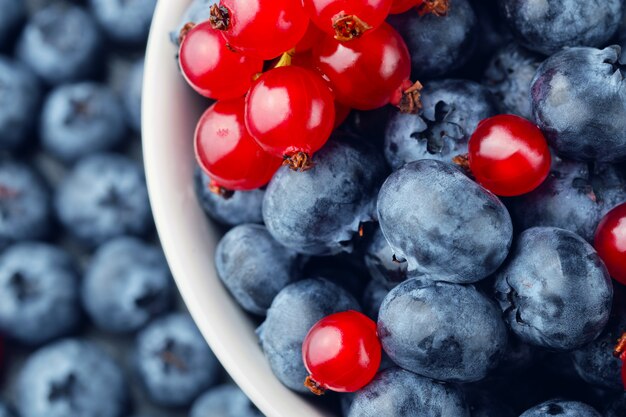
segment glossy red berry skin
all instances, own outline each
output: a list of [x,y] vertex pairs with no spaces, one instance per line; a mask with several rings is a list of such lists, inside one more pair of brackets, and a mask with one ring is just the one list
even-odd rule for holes
[[616,207],[606,214],[599,224],[595,234],[594,245],[599,255],[604,262],[611,276],[617,281],[626,285],[626,202]]
[[335,117],[335,109],[333,96],[327,84],[317,72],[297,66],[287,66],[273,69],[263,74],[254,84],[246,98],[245,122],[249,132],[266,152],[279,157],[290,156],[303,151],[310,156],[325,144],[333,129]]
[[376,328],[376,323],[361,313],[354,311],[346,311],[325,317],[313,326],[307,335],[303,343],[303,359],[305,366],[316,386],[324,390],[330,390],[338,392],[354,392],[366,386],[375,376],[380,366],[382,351]]
[[360,110],[372,110],[386,105],[410,77],[411,65],[409,52],[401,36],[388,23],[384,23],[377,29],[372,31],[368,35],[350,42],[341,43],[329,36],[325,37],[312,51],[314,65],[329,79],[337,101],[349,107]]
[[266,60],[274,58],[295,47],[305,34],[310,19],[302,6],[301,0],[221,0],[220,5],[228,9],[229,21],[226,29],[222,32],[228,43],[237,50],[249,55],[253,55]]
[[350,108],[340,103],[335,103],[335,118],[334,129],[338,128],[338,127],[346,121],[351,112]]
[[337,29],[338,19],[347,16],[354,16],[365,24],[364,33],[380,26],[384,21],[388,15],[392,4],[392,0],[303,0],[304,6],[312,20],[321,30],[332,36],[337,35]]
[[227,44],[220,32],[212,28],[209,22],[203,22],[191,29],[184,37],[180,47],[179,56],[179,62],[183,75],[191,87],[201,95],[217,100],[226,100],[244,96],[253,82],[253,77],[263,69],[263,60],[238,53],[227,48]]
[[195,134],[195,150],[198,163],[210,178],[219,186],[231,190],[252,190],[267,184],[275,172],[282,165],[282,160],[263,151],[246,130],[244,120],[244,111],[245,103],[243,97],[233,100],[216,102],[203,114],[197,126]]
[[476,180],[487,189],[500,196],[516,196],[528,193],[536,188],[545,180],[549,173],[551,164],[551,155],[545,138],[538,127],[524,118],[514,115],[498,115],[481,121],[469,141],[469,167]]
[[421,3],[421,0],[393,0],[390,11],[390,14],[399,14],[404,13]]
[[306,33],[301,39],[295,47],[295,53],[300,54],[305,52],[309,52],[324,36],[324,32],[321,31],[313,22],[309,22]]

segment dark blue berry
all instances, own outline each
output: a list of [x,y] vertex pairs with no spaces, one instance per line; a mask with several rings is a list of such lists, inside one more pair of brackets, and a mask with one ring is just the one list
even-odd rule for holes
[[39,344],[68,334],[76,328],[80,320],[79,286],[77,270],[70,256],[59,248],[41,243],[26,242],[13,245],[6,249],[0,258],[0,332],[22,343],[30,345]]
[[[534,118],[556,153],[563,157],[575,160],[606,162],[626,160],[626,85],[619,62],[620,48],[615,45],[601,50],[593,48],[579,47],[570,48],[557,53],[542,63],[538,69],[531,87],[531,95]],[[605,8],[592,5],[597,9]]]
[[189,315],[181,313],[176,313],[156,320],[139,333],[136,343],[136,358],[138,374],[149,396],[155,403],[165,406],[185,406],[190,404],[198,395],[217,382],[219,375],[220,368],[217,360]]
[[357,301],[347,292],[340,287],[324,279],[315,278],[299,281],[284,288],[275,298],[271,306],[268,310],[266,319],[257,331],[264,352],[274,373],[281,382],[292,390],[302,393],[310,393],[304,385],[304,381],[308,374],[302,360],[302,342],[313,325],[323,318],[331,314],[351,310],[360,310]]
[[378,416],[411,417],[469,417],[470,413],[462,392],[455,385],[442,384],[398,368],[392,368],[379,373],[371,383],[356,393],[347,417],[374,417]]
[[622,17],[623,7],[621,0],[606,0],[601,3],[590,1],[566,0],[544,0],[540,1],[524,0],[501,0],[499,4],[504,18],[508,23],[516,38],[520,43],[530,49],[547,55],[551,55],[565,47],[578,46],[601,46],[610,40],[617,30]]
[[615,399],[610,405],[606,412],[606,417],[622,417],[626,415],[626,394],[622,394],[622,395]]
[[143,172],[137,163],[121,155],[107,154],[98,154],[80,160],[58,189],[55,201],[55,207],[58,218],[69,233],[82,242],[91,246],[96,246],[112,238],[128,234],[133,235],[143,235],[150,229],[152,222],[149,201]]
[[364,312],[367,315],[373,320],[377,321],[380,308],[384,299],[389,292],[389,288],[387,286],[376,280],[371,280],[365,288],[362,299],[362,304]]
[[57,87],[48,96],[42,110],[40,132],[42,143],[45,149],[53,155],[65,161],[74,161],[85,155],[111,149],[121,144],[125,138],[126,128],[124,111],[121,103],[114,93],[106,86],[89,82],[83,82],[74,84],[68,84]]
[[300,275],[300,262],[297,253],[275,241],[263,225],[245,224],[236,227],[227,232],[218,244],[215,257],[216,269],[219,277],[243,309],[254,314],[265,315],[273,300],[283,288],[297,280]]
[[46,346],[30,356],[18,376],[16,386],[16,402],[20,417],[121,417],[126,405],[127,390],[122,371],[116,363],[104,352],[92,343],[80,340],[68,339]]
[[383,348],[393,362],[405,369],[438,380],[452,382],[469,382],[483,379],[490,369],[494,368],[505,350],[507,343],[507,330],[497,306],[473,287],[441,282],[430,282],[413,279],[400,284],[386,296],[380,309],[378,320],[378,332]]
[[211,180],[203,171],[200,167],[196,167],[194,179],[196,194],[204,210],[210,218],[220,223],[230,226],[234,226],[246,223],[263,223],[262,207],[265,191],[261,189],[249,191],[240,191],[234,192],[232,196],[226,198],[211,191],[208,187]]
[[407,261],[409,274],[427,274],[430,278],[459,283],[476,282],[495,272],[507,256],[512,240],[512,223],[507,210],[498,198],[471,180],[453,165],[434,160],[420,160],[406,165],[389,176],[380,191],[378,199],[378,215],[381,228],[397,259]]
[[373,220],[375,213],[375,197],[386,173],[386,169],[383,159],[372,148],[361,143],[344,140],[331,139],[322,150],[315,154],[313,167],[305,172],[295,172],[285,166],[278,171],[266,189],[263,206],[263,216],[268,230],[278,242],[299,252],[314,255],[327,255],[352,250],[353,242],[362,224]]
[[236,385],[228,384],[213,388],[202,395],[195,401],[189,413],[189,417],[264,417],[240,389]]
[[606,268],[593,248],[583,239],[572,232],[557,228],[546,227],[526,229],[518,238],[507,265],[498,272],[495,287],[496,294],[506,320],[513,332],[525,342],[555,350],[573,350],[591,342],[599,336],[609,319],[613,290]]
[[532,408],[523,413],[520,417],[543,417],[550,416],[573,417],[603,417],[594,409],[588,405],[580,402],[560,400],[552,400],[543,403]]
[[408,275],[407,270],[408,266],[406,262],[400,262],[394,259],[394,253],[391,247],[388,243],[379,227],[377,227],[374,232],[365,250],[364,261],[372,278],[380,284],[390,288],[407,279]]
[[0,9],[3,13],[0,13],[0,50],[10,45],[20,25],[24,19],[26,14],[26,2],[23,0],[0,0]]
[[101,35],[96,26],[94,19],[83,8],[65,3],[57,2],[38,10],[31,18],[23,31],[17,47],[17,56],[25,63],[42,79],[48,84],[54,85],[84,79],[92,76],[101,68]]
[[8,58],[0,56],[0,150],[14,149],[22,145],[27,141],[34,130],[33,118],[38,108],[41,94],[39,82],[33,73],[21,64]]
[[102,28],[106,35],[117,44],[129,46],[135,46],[144,44],[147,40],[157,0],[90,0],[89,2],[93,15]]
[[122,98],[126,113],[127,122],[134,131],[140,133],[141,131],[141,115],[142,93],[144,66],[144,59],[137,60],[139,61],[134,62],[127,75],[122,93]]
[[418,115],[396,112],[389,120],[385,134],[385,156],[392,168],[397,169],[406,163],[422,159],[434,159],[450,163],[454,157],[467,152],[468,141],[480,121],[498,113],[495,100],[485,87],[471,81],[449,79],[426,83],[422,93],[423,111]]
[[450,3],[447,15],[439,16],[428,14],[421,16],[414,10],[398,15],[391,15],[387,21],[402,35],[408,47],[411,56],[412,68],[412,76],[417,79],[440,77],[460,68],[470,59],[475,48],[478,35],[478,21],[473,9],[468,0],[455,0]]
[[9,409],[9,407],[2,403],[0,403],[0,417],[14,417],[14,413]]
[[85,309],[96,326],[106,331],[119,333],[135,331],[146,324],[153,317],[167,310],[171,303],[172,296],[171,277],[167,263],[160,248],[144,243],[133,237],[121,237],[109,241],[98,249],[91,261],[82,284],[82,301]]

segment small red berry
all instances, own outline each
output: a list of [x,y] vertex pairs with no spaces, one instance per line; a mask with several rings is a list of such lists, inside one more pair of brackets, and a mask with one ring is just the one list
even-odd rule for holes
[[310,51],[316,43],[317,44],[324,36],[324,32],[321,31],[313,22],[309,22],[306,33],[305,34],[295,47],[294,53],[298,54]]
[[302,349],[304,364],[310,375],[304,383],[313,392],[319,395],[328,390],[339,392],[354,392],[364,387],[374,378],[380,366],[382,351],[381,345],[377,335],[377,328],[376,323],[361,313],[354,311],[346,311],[328,316],[316,323],[311,329],[304,340]]
[[267,153],[259,146],[245,128],[244,117],[245,102],[243,97],[233,100],[216,102],[203,114],[198,123],[195,134],[195,149],[197,161],[201,167],[217,186],[232,190],[252,190],[267,184],[283,161]]
[[299,169],[308,167],[308,159],[325,144],[333,130],[335,115],[334,97],[327,84],[319,74],[311,70],[297,66],[287,66],[273,69],[265,73],[255,82],[246,99],[245,123],[250,133],[263,149],[274,156],[288,158],[294,157],[292,168]]
[[253,77],[263,69],[263,59],[245,56],[228,48],[225,40],[219,31],[212,28],[209,22],[199,24],[191,29],[184,35],[179,52],[179,61],[182,72],[188,83],[201,95],[217,100],[226,100],[244,96],[253,82]]
[[219,4],[211,6],[211,16],[209,20],[214,28],[221,30],[226,40],[231,47],[241,52],[268,60],[274,58],[295,47],[305,34],[310,19],[302,6],[301,0],[221,0]]
[[597,228],[594,241],[594,245],[599,255],[606,265],[610,275],[617,281],[626,285],[626,203],[623,203],[612,210],[603,218]]
[[469,167],[476,180],[487,189],[500,196],[515,196],[527,193],[535,189],[545,180],[549,173],[551,164],[551,155],[545,138],[538,127],[526,119],[513,115],[499,115],[481,121],[469,141]]

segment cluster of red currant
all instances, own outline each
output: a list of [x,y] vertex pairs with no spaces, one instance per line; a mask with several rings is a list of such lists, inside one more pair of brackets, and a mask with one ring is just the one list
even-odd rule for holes
[[266,184],[282,163],[296,170],[307,170],[311,165],[311,156],[324,145],[335,127],[343,122],[351,109],[370,110],[392,103],[408,113],[419,110],[419,95],[421,84],[410,82],[411,64],[408,50],[402,38],[385,20],[390,13],[401,13],[415,6],[420,13],[446,13],[448,0],[222,0],[212,6],[210,20],[196,25],[189,24],[182,30],[179,57],[180,66],[187,81],[199,94],[218,101],[209,108],[200,119],[195,133],[195,145],[198,162],[212,180],[215,191],[255,189]]

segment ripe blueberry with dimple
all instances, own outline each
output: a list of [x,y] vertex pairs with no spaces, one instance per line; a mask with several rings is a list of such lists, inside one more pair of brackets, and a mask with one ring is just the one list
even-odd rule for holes
[[126,408],[127,398],[127,388],[122,370],[109,356],[93,343],[77,339],[67,339],[46,346],[32,354],[27,360],[17,377],[15,389],[17,409],[21,417],[121,417]]
[[264,315],[275,297],[283,288],[297,280],[300,274],[299,261],[297,253],[288,248],[281,245],[270,235],[264,226],[253,224],[243,224],[232,229],[223,236],[216,249],[215,259],[216,269],[219,277],[243,309],[254,314]]
[[550,400],[534,407],[524,412],[520,417],[541,417],[550,416],[573,417],[603,417],[597,411],[590,406],[581,402],[560,400]]
[[13,245],[6,249],[0,258],[0,332],[24,344],[35,345],[66,335],[76,329],[81,317],[79,297],[79,286],[77,269],[69,254],[57,247],[45,243],[26,242]]
[[470,382],[482,379],[496,366],[507,346],[507,330],[496,305],[473,287],[441,282],[429,282],[425,280],[411,279],[394,288],[383,301],[378,318],[378,333],[385,351],[392,361],[404,369],[441,381],[454,382]]
[[296,172],[285,166],[278,170],[266,190],[263,205],[263,216],[268,230],[278,242],[299,252],[314,255],[328,255],[352,250],[354,238],[358,235],[362,224],[374,220],[376,195],[386,173],[386,168],[383,158],[367,144],[335,138],[330,140],[315,156],[315,163],[313,167],[303,172]]
[[511,219],[505,207],[497,197],[471,180],[453,165],[435,160],[421,160],[408,164],[391,174],[382,186],[378,198],[378,215],[381,229],[394,252],[397,259],[408,261],[408,272],[417,275],[426,275],[432,279],[458,283],[470,283],[478,281],[493,273],[502,263],[508,254],[513,234]]
[[120,145],[125,138],[126,128],[124,111],[120,101],[114,93],[106,86],[90,82],[76,83],[59,86],[48,95],[42,110],[40,133],[44,149],[64,161],[74,161],[86,155],[110,149]]
[[486,88],[472,81],[447,79],[427,83],[422,91],[422,112],[418,115],[396,112],[389,120],[385,134],[385,157],[393,169],[397,169],[406,163],[422,159],[433,159],[449,162],[458,155],[467,153],[468,141],[480,121],[497,114],[496,101]]
[[407,263],[395,260],[393,251],[384,236],[381,230],[377,227],[373,233],[369,242],[365,250],[364,260],[370,274],[374,280],[385,286],[390,288],[407,279]]
[[462,392],[456,386],[443,384],[398,368],[392,368],[380,372],[370,384],[355,394],[347,417],[368,417],[383,416],[406,417],[469,417],[470,413]]
[[138,164],[125,156],[110,154],[97,154],[81,159],[60,185],[55,196],[55,208],[57,216],[66,230],[81,242],[91,246],[96,246],[112,238],[124,235],[145,235],[152,225],[151,214],[144,174]]
[[626,159],[626,84],[619,61],[620,49],[617,45],[601,49],[582,47],[573,47],[556,53],[540,65],[531,86],[531,94],[533,113],[536,123],[542,130],[551,146],[559,156],[575,160],[603,162],[618,162]]
[[245,394],[235,384],[226,384],[211,389],[195,400],[190,410],[189,417],[262,417],[262,415],[251,402]]
[[331,314],[351,310],[359,310],[358,303],[347,291],[325,279],[315,278],[300,281],[287,286],[276,296],[267,312],[267,317],[257,331],[264,352],[274,373],[281,382],[289,388],[299,393],[310,393],[303,383],[308,375],[302,360],[302,344],[307,334],[313,325],[323,318]]
[[136,350],[135,354],[137,373],[150,399],[158,405],[173,407],[187,406],[200,394],[217,382],[220,367],[217,360],[189,315],[182,313],[174,313],[156,320],[138,334],[136,341]]
[[88,267],[82,283],[82,290],[81,294],[83,305],[91,319],[98,328],[115,333],[122,333],[135,331],[144,325],[152,318],[166,311],[170,306],[172,299],[171,274],[164,256],[160,248],[145,243],[133,237],[120,237],[110,241],[99,247]]
[[147,40],[153,15],[157,1],[155,0],[90,0],[89,2],[93,15],[101,27],[109,38],[120,45],[131,46],[144,44]]
[[551,227],[539,227],[526,230],[518,237],[508,263],[496,275],[495,292],[506,321],[513,332],[525,342],[554,350],[566,351],[579,348],[593,341],[601,334],[609,319],[613,294],[613,287],[605,266],[591,245],[573,232]]
[[607,43],[617,31],[623,12],[623,5],[621,0],[606,0],[601,2],[570,0],[545,0],[541,1],[523,0],[501,0],[499,4],[502,14],[515,36],[517,41],[528,48],[546,55],[554,54],[565,47],[580,46],[601,46]]

